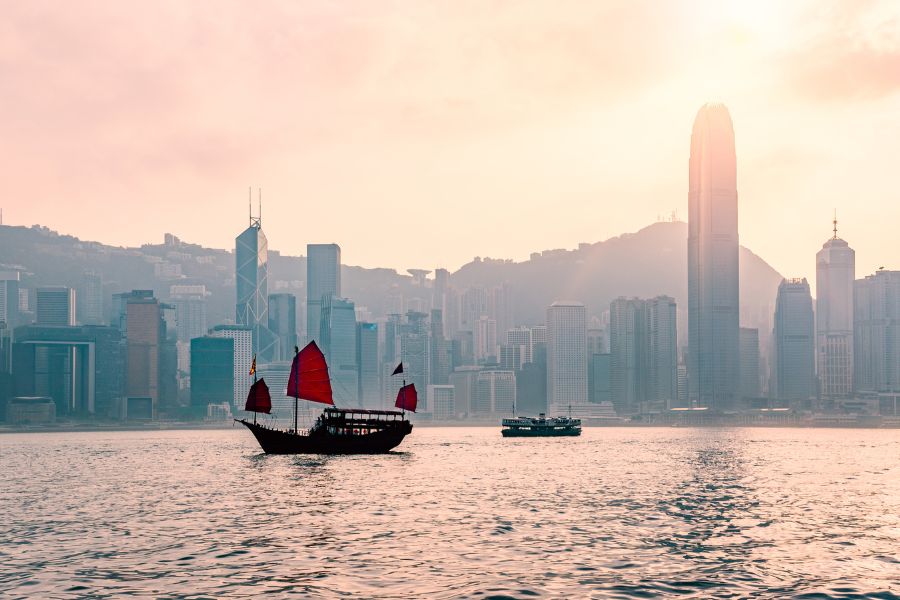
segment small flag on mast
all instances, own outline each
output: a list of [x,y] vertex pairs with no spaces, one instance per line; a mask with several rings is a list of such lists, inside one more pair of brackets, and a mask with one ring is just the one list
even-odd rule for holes
[[249,375],[253,376],[256,372],[256,356],[254,353],[250,370]]
[[394,370],[392,373],[392,376],[398,374],[403,373],[403,368],[402,361]]

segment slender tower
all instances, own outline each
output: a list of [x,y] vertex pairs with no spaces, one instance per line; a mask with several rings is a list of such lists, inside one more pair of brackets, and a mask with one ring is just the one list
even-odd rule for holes
[[[268,329],[268,280],[267,239],[261,228],[261,216],[254,217],[250,206],[249,225],[235,240],[236,323],[253,330],[253,353],[258,355],[260,362],[269,362],[273,357],[277,339]],[[259,209],[261,214],[261,199]]]
[[733,409],[739,394],[739,251],[736,176],[736,158],[732,120],[726,106],[718,104],[707,104],[700,109],[693,125],[689,165],[689,232],[688,245],[689,375],[690,397],[694,405],[719,410]]
[[854,346],[853,331],[855,263],[855,251],[843,240],[838,237],[836,214],[833,223],[833,237],[827,240],[816,256],[816,308],[817,366],[820,396],[829,406],[834,399],[848,397],[853,393]]

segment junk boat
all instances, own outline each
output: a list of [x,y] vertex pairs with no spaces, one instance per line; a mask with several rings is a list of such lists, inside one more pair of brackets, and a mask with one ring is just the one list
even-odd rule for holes
[[[254,413],[254,420],[236,419],[251,431],[266,454],[368,454],[385,453],[398,446],[412,430],[412,425],[404,414],[408,410],[415,413],[417,402],[417,394],[414,384],[404,384],[399,390],[395,406],[402,410],[394,411],[338,408],[334,406],[331,384],[325,357],[313,340],[302,350],[295,352],[287,387],[287,395],[294,398],[293,429],[282,430],[256,423],[256,413],[271,413],[271,400],[268,388],[263,379],[254,382],[249,392],[245,410]],[[300,399],[329,405],[309,430],[298,430],[297,421],[298,403]],[[402,373],[402,363],[393,373]]]
[[567,417],[546,418],[545,413],[540,413],[538,418],[524,417],[502,419],[502,436],[507,437],[544,437],[567,436],[579,436],[581,432],[581,420]]

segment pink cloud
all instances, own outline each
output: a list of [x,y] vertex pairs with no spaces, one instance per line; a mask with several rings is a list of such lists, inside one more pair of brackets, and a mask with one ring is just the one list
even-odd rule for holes
[[863,100],[877,99],[900,91],[900,19],[895,14],[883,15],[879,11],[880,6],[878,2],[840,3],[825,13],[820,32],[803,45],[791,52],[786,58],[787,67],[784,73],[788,86],[803,98],[830,101]]

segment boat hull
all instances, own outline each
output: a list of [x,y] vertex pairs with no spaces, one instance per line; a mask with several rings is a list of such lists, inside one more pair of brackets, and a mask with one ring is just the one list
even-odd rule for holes
[[501,432],[504,437],[572,437],[581,435],[581,428],[577,429],[503,429]]
[[313,431],[308,436],[272,429],[241,419],[237,420],[251,431],[266,454],[376,454],[385,453],[397,447],[412,429],[412,425],[407,420],[397,426],[363,435],[333,435],[323,431]]

